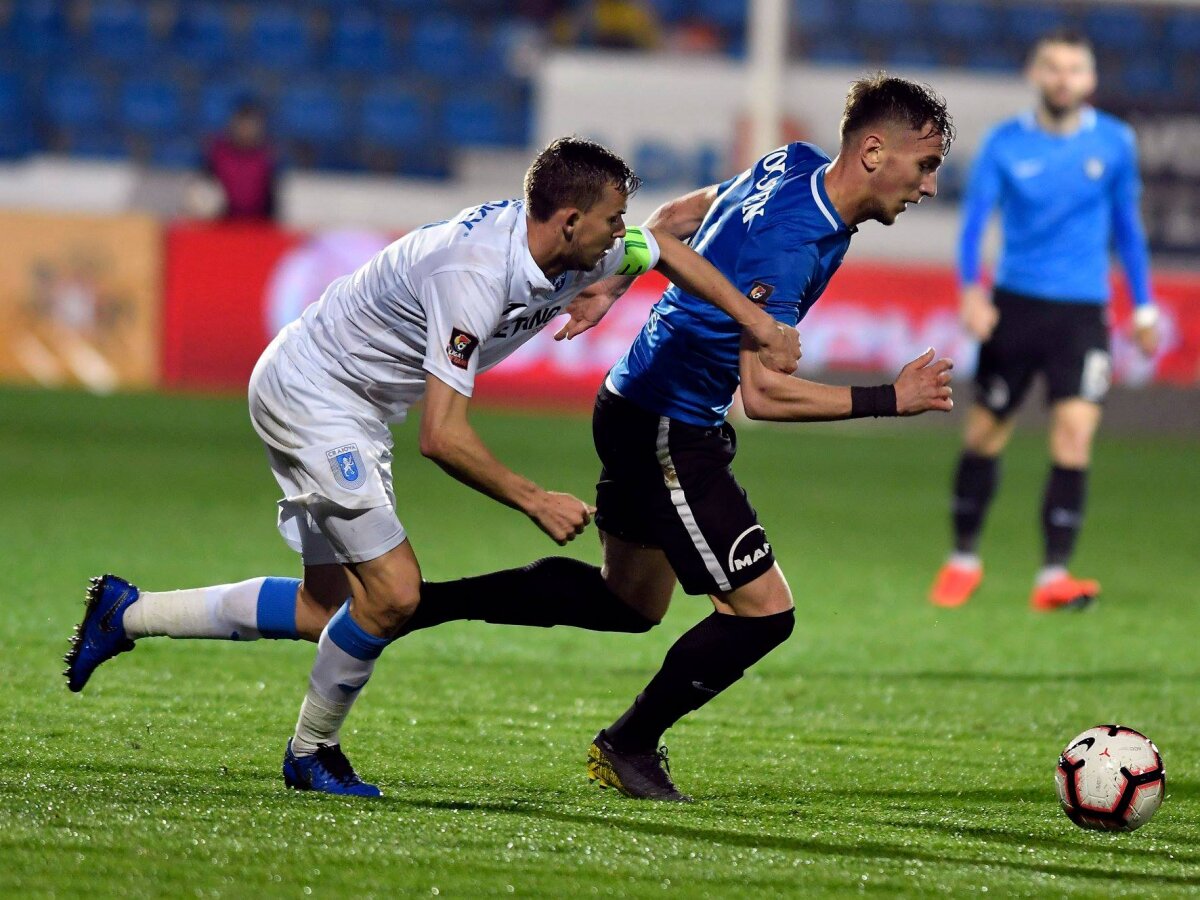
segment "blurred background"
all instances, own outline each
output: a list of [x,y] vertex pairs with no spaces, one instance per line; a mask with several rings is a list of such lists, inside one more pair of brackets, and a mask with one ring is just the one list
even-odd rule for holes
[[[1139,428],[1200,431],[1200,2],[1003,2],[999,0],[526,0],[307,0],[291,3],[171,0],[0,0],[0,382],[111,392],[120,388],[242,391],[261,347],[334,279],[407,230],[484,200],[519,195],[522,174],[534,150],[556,135],[575,133],[602,140],[627,158],[646,180],[629,217],[638,222],[664,199],[726,177],[783,140],[809,139],[833,154],[844,93],[850,80],[877,67],[929,82],[947,97],[960,130],[934,200],[891,227],[864,225],[843,268],[802,328],[806,373],[892,372],[929,344],[956,357],[965,376],[977,351],[958,328],[955,259],[960,189],[981,136],[996,121],[1033,104],[1020,72],[1030,44],[1048,29],[1073,26],[1095,42],[1101,81],[1096,105],[1131,122],[1138,133],[1156,293],[1164,313],[1165,339],[1156,359],[1143,359],[1130,344],[1124,279],[1115,266],[1113,418]],[[587,338],[558,346],[550,328],[481,382],[483,400],[587,408],[604,371],[624,350],[663,284],[651,275]]]

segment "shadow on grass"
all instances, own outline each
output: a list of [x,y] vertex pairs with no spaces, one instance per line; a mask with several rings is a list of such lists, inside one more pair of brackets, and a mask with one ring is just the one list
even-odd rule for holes
[[[705,842],[727,846],[776,850],[865,860],[880,859],[947,865],[980,866],[1011,871],[1097,881],[1200,887],[1200,875],[1159,874],[1114,869],[1111,864],[1078,865],[1030,860],[1000,860],[990,848],[981,848],[974,853],[933,852],[894,843],[854,838],[845,843],[830,840],[736,831],[683,824],[654,822],[603,812],[583,813],[530,805],[527,801],[495,802],[457,802],[396,797],[383,799],[384,803],[411,808],[486,812],[581,825],[592,825],[619,828],[636,834]],[[1192,858],[1171,857],[1167,851],[1142,850],[1139,858],[1168,864],[1183,865],[1193,862]],[[1055,839],[1021,838],[1026,846],[1059,845],[1078,852],[1079,844]],[[1000,842],[1013,843],[1015,836],[998,830]],[[980,833],[970,835],[985,840],[993,838],[988,829],[978,829]],[[971,829],[946,828],[953,833],[971,834]],[[901,827],[922,828],[919,824],[904,823]],[[684,807],[678,813],[685,817],[689,811]]]

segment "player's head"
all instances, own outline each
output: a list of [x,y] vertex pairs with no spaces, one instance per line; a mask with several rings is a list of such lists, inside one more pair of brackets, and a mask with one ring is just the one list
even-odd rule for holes
[[238,103],[231,116],[228,127],[229,133],[234,142],[241,146],[250,147],[257,146],[265,140],[266,132],[266,121],[265,112],[261,105],[252,99],[244,99]]
[[954,138],[954,127],[944,99],[928,86],[880,72],[853,83],[847,97],[841,123],[841,157],[864,179],[870,199],[861,220],[875,219],[888,226],[910,204],[936,194],[937,172]]
[[524,190],[528,214],[538,223],[550,223],[559,237],[570,269],[587,270],[594,268],[604,254],[625,232],[624,217],[627,199],[640,187],[641,181],[621,158],[598,143],[577,137],[563,137],[555,140],[539,153],[525,175]]
[[1030,52],[1027,68],[1027,77],[1039,92],[1041,106],[1051,117],[1060,118],[1074,114],[1093,93],[1097,82],[1094,54],[1090,42],[1083,35],[1068,31],[1054,31],[1040,38]]

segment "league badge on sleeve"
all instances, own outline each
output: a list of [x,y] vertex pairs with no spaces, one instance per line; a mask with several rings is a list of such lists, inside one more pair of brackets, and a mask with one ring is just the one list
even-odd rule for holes
[[360,454],[356,444],[351,443],[328,451],[326,455],[338,484],[350,490],[355,490],[361,487],[365,482],[365,474]]
[[478,338],[455,327],[451,333],[450,339],[446,348],[447,357],[452,365],[464,370],[468,368],[470,358],[479,343]]
[[759,305],[765,305],[774,291],[773,286],[760,281],[755,281],[751,286],[747,294],[748,299]]

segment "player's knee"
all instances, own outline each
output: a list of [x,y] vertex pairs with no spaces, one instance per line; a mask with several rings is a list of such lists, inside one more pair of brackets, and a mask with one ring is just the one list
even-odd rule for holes
[[1054,427],[1051,436],[1051,455],[1056,464],[1076,468],[1084,467],[1089,465],[1093,435],[1093,429],[1085,425],[1074,423],[1060,423]]
[[356,611],[376,633],[387,636],[397,636],[416,611],[420,601],[419,586],[414,588],[404,585],[391,585],[387,589],[369,592]]

